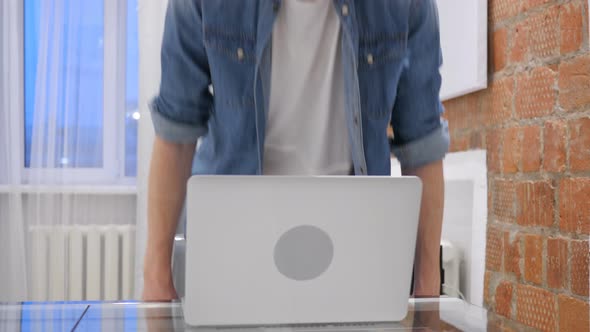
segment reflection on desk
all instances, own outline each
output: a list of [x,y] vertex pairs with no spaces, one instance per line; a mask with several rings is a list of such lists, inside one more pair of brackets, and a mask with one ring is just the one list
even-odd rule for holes
[[90,303],[62,302],[46,303],[25,302],[18,304],[6,304],[0,303],[0,332],[26,331],[71,331],[75,325],[90,307]]
[[14,332],[21,331],[160,331],[245,332],[376,332],[401,331],[495,331],[498,327],[492,314],[488,314],[485,309],[468,304],[460,300],[451,298],[442,298],[438,299],[411,299],[409,305],[409,314],[403,321],[395,323],[360,324],[338,324],[234,328],[198,328],[185,325],[181,304],[177,302],[169,303],[139,303],[135,302],[119,303],[86,302],[68,303],[38,303],[0,304],[0,331]]

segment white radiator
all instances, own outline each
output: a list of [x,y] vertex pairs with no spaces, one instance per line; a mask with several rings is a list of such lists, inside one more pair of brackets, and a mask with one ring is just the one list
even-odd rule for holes
[[103,300],[110,301],[133,299],[134,277],[135,233],[135,226],[129,225],[113,225],[105,226],[83,225],[53,227],[41,226],[34,226],[30,228],[31,258],[31,280],[32,284],[30,297],[34,301],[58,301]]

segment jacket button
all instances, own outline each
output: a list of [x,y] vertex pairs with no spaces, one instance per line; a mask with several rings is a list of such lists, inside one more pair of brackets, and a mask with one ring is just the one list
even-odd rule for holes
[[367,62],[369,65],[373,65],[374,63],[374,56],[372,54],[368,54],[367,58]]
[[342,7],[342,15],[344,16],[348,16],[349,14],[349,8],[347,4],[344,4]]
[[243,60],[245,55],[244,56],[244,52],[243,48],[238,48],[237,51],[237,56],[239,60]]

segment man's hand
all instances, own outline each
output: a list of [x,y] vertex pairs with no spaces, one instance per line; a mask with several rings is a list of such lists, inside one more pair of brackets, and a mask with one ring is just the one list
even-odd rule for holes
[[403,174],[417,176],[423,181],[423,191],[415,256],[414,277],[414,296],[419,296],[438,297],[440,294],[440,245],[442,229],[442,224],[444,204],[444,186],[443,167],[442,160],[414,170],[403,170]]
[[154,144],[149,176],[148,199],[148,234],[147,245],[144,263],[144,288],[142,297],[143,301],[167,301],[177,299],[177,294],[174,288],[171,267],[171,259],[173,248],[174,236],[185,198],[187,181],[190,176],[192,163],[195,151],[196,144],[186,144],[170,143],[156,137]]
[[158,276],[151,277],[149,272],[144,272],[144,287],[142,295],[142,301],[147,302],[166,302],[178,299],[178,296],[174,287],[172,279],[172,274],[169,272],[164,273],[161,271],[156,271],[155,275],[156,274],[165,279],[158,279]]

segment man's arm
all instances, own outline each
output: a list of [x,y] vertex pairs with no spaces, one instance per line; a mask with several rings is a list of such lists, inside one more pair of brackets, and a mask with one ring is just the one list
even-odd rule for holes
[[446,122],[440,119],[443,108],[439,98],[441,79],[439,68],[442,62],[437,8],[434,0],[412,0],[409,11],[408,64],[400,78],[397,96],[392,114],[391,123],[394,134],[392,150],[401,163],[403,175],[414,175],[420,177],[423,183],[423,192],[415,259],[415,279],[414,296],[438,296],[440,292],[440,265],[439,261],[444,195],[444,186],[442,160],[448,150],[449,144],[448,128]]
[[444,201],[444,190],[443,169],[442,160],[413,170],[402,170],[403,175],[419,176],[423,183],[423,191],[417,239],[417,243],[415,255],[414,277],[414,296],[438,296],[440,292],[440,243],[442,228],[443,211]]
[[208,88],[211,83],[210,71],[202,34],[202,0],[169,0],[164,31],[161,54],[162,75],[159,94],[151,104],[151,113],[155,131],[157,137],[154,144],[149,178],[148,199],[148,238],[144,266],[144,285],[143,300],[166,300],[175,299],[177,294],[172,283],[171,264],[171,257],[175,231],[185,198],[187,181],[189,177],[197,140],[207,133],[208,123],[212,107],[212,97]]
[[144,301],[158,301],[178,298],[174,288],[171,267],[171,260],[173,241],[186,193],[186,184],[191,172],[191,167],[195,149],[195,143],[181,144],[167,142],[157,137],[154,143],[149,177],[148,192],[148,233],[147,246],[144,264],[144,288],[142,297]]

